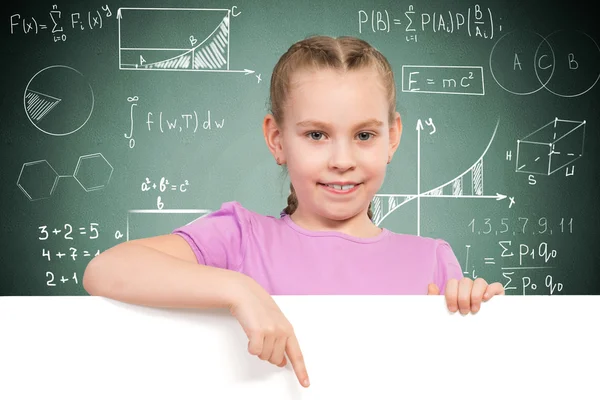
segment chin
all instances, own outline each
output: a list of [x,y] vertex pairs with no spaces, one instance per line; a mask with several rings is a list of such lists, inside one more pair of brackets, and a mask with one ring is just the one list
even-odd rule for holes
[[[347,209],[342,210],[336,209],[338,210],[334,210],[324,209],[326,210],[321,210],[320,215],[328,219],[338,221],[343,221],[351,219],[361,213],[361,210]],[[366,210],[365,213],[366,216]]]

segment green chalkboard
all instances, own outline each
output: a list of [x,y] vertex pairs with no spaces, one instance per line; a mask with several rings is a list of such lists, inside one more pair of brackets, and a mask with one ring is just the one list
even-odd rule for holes
[[290,182],[268,152],[262,133],[262,120],[268,110],[269,79],[275,63],[293,42],[314,34],[358,36],[379,49],[393,64],[398,91],[397,108],[403,119],[403,139],[374,203],[376,223],[396,232],[443,238],[451,244],[467,276],[502,282],[508,295],[600,294],[600,235],[598,140],[600,49],[593,10],[571,3],[555,7],[545,1],[429,1],[425,2],[373,1],[124,1],[118,2],[79,1],[7,3],[4,8],[1,128],[2,209],[0,295],[86,295],[81,283],[84,268],[94,255],[125,240],[163,234],[220,207],[223,202],[235,200],[260,213],[278,215],[285,205]]

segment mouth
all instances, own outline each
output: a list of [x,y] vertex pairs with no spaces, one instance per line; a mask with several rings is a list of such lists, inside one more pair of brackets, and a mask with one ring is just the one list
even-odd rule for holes
[[323,183],[318,182],[318,184],[328,190],[335,193],[349,193],[355,191],[362,183],[348,182]]

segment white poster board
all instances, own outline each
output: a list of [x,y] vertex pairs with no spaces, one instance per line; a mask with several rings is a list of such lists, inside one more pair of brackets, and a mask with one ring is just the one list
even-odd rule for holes
[[247,353],[247,339],[237,320],[224,310],[166,309],[138,306],[97,297],[0,297],[0,399],[14,400],[27,399],[162,399],[186,400],[196,399],[304,399],[493,399],[592,398],[598,394],[600,347],[600,296],[505,296],[492,298],[476,315],[449,314],[443,296],[274,296],[275,300],[294,327],[304,355],[311,382],[309,389],[300,386],[290,365],[280,368]]

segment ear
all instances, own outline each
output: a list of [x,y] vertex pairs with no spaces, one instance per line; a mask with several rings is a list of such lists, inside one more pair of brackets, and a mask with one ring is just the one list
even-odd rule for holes
[[398,147],[399,146],[402,132],[402,123],[400,115],[397,111],[395,114],[395,118],[393,123],[390,127],[389,138],[390,139],[389,144],[389,149],[388,153],[390,160],[391,160]]
[[283,150],[283,135],[272,114],[267,114],[264,119],[263,124],[263,132],[266,144],[270,151],[278,162],[282,164],[285,163],[285,156]]

